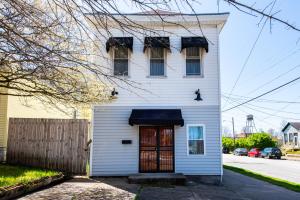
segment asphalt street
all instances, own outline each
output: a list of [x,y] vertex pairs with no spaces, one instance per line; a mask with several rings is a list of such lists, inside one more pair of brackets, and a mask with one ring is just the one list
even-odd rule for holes
[[271,159],[255,158],[243,156],[237,156],[229,154],[223,154],[223,163],[226,165],[243,168],[249,170],[266,175],[286,180],[293,182],[300,183],[300,161],[283,160]]

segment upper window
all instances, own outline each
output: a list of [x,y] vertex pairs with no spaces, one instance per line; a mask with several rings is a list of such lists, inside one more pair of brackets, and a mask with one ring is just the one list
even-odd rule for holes
[[196,47],[188,47],[190,48],[186,48],[186,74],[187,76],[198,75],[198,76],[201,75],[200,55],[200,48]]
[[150,48],[150,76],[163,76],[165,75],[164,62],[164,49],[162,48]]
[[188,136],[188,154],[191,155],[203,155],[204,153],[204,126],[202,125],[189,125],[187,126]]
[[124,47],[117,47],[119,48],[114,48],[114,75],[119,75],[128,76],[128,48]]

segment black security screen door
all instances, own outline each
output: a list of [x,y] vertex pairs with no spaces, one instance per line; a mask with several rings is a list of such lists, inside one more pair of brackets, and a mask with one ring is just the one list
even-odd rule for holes
[[172,127],[150,127],[140,127],[139,140],[140,140],[139,149],[139,172],[174,172],[174,131]]

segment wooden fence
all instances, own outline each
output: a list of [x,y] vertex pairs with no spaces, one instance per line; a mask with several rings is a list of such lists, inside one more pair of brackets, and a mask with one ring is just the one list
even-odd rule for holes
[[88,127],[89,125],[87,120],[79,119],[39,119],[17,118],[10,118],[9,121],[8,142],[7,151],[7,162],[10,164],[20,164],[30,166],[39,167],[58,170],[74,174],[86,174],[86,165],[88,158],[87,144],[88,136]]

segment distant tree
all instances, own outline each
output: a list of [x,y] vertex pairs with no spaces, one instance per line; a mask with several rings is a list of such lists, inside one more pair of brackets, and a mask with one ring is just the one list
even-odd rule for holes
[[251,147],[249,147],[247,138],[240,138],[238,139],[237,139],[235,143],[236,143],[236,147],[239,148],[245,148],[249,149]]
[[264,149],[262,148],[271,147],[275,147],[276,145],[276,143],[269,134],[265,133],[256,133],[251,135],[247,138],[248,148],[252,148],[254,147]]
[[267,133],[271,134],[269,135],[275,136],[275,129],[273,128],[269,128],[271,129],[268,129]]
[[262,133],[266,133],[265,132],[263,128],[259,128],[258,132]]
[[223,136],[228,137],[230,137],[232,135],[229,127],[225,126],[223,126]]
[[222,137],[222,144],[224,148],[228,148],[231,152],[232,151],[234,150],[234,139],[229,137]]

